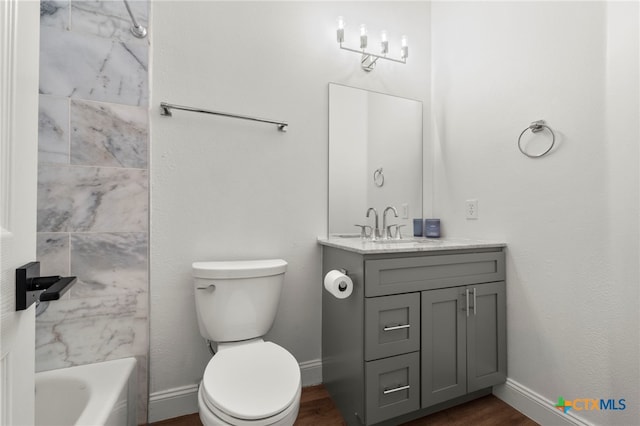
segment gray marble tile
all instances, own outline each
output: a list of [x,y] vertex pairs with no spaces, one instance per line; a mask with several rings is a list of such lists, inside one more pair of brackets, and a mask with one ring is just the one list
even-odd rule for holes
[[146,425],[148,416],[148,401],[149,397],[148,380],[148,356],[136,356],[137,364],[137,385],[138,389],[137,408],[137,425]]
[[38,261],[40,261],[40,270],[41,276],[57,275],[66,276],[70,276],[70,262],[69,237],[69,233],[37,233],[37,247],[36,256]]
[[37,231],[42,232],[148,232],[148,174],[146,170],[74,166],[40,165],[38,173],[38,194]]
[[60,30],[44,26],[41,30],[40,39],[40,93],[44,94],[133,105],[148,105],[148,46],[140,43],[127,43],[86,34]]
[[101,297],[107,295],[148,293],[148,266],[147,258],[148,246],[146,233],[84,233],[71,235],[70,247],[71,275],[78,276],[78,281],[70,290],[71,298],[84,297]]
[[39,163],[54,163],[69,164],[69,99],[44,95],[40,95],[39,100],[38,159]]
[[[127,42],[140,43],[148,43],[148,38],[142,39],[136,38],[130,31],[132,22],[123,1],[85,0],[71,0],[71,23],[70,27],[72,31],[76,31],[88,33],[102,37],[116,39]],[[141,25],[147,27],[148,23],[148,8],[147,1],[129,0],[129,4],[132,12],[137,22]]]
[[40,25],[50,27],[56,28],[60,30],[67,30],[69,27],[69,17],[70,11],[69,4],[69,0],[40,0]]
[[148,161],[148,121],[146,108],[104,103],[76,100],[71,100],[71,121],[70,158],[72,164],[140,168],[146,168]]
[[148,318],[135,317],[139,299],[147,298],[148,294],[61,300],[50,302],[48,309],[36,319],[36,372],[139,355],[147,356],[148,350]]

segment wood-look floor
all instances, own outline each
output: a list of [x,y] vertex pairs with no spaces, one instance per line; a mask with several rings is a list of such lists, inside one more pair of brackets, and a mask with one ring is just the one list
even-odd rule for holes
[[[534,426],[538,424],[507,404],[492,395],[489,395],[469,402],[407,423],[403,426],[467,426],[471,425],[478,426]],[[341,426],[345,424],[340,414],[322,385],[303,388],[299,413],[295,426]],[[152,426],[203,426],[197,414],[193,414],[150,424]]]

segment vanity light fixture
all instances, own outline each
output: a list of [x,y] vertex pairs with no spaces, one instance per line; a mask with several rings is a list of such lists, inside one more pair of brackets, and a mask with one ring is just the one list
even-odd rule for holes
[[345,23],[344,19],[341,15],[337,21],[337,41],[341,49],[361,54],[361,65],[364,70],[368,72],[372,71],[375,67],[378,59],[384,59],[405,64],[408,57],[408,42],[406,36],[402,36],[400,54],[400,59],[393,58],[387,56],[389,52],[389,44],[387,31],[381,31],[380,54],[376,54],[366,51],[368,44],[368,34],[365,24],[360,25],[360,50],[351,48],[344,46],[344,33]]

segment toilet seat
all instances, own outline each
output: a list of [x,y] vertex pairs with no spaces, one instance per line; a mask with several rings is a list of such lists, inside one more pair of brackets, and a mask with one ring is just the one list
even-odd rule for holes
[[301,383],[299,365],[293,356],[283,348],[271,342],[257,341],[223,349],[216,354],[206,367],[200,391],[202,402],[218,417],[231,424],[261,424],[264,419],[268,425],[277,422],[279,417],[284,417],[290,414],[292,403],[297,407],[300,396]]
[[293,404],[277,415],[269,418],[254,420],[245,420],[232,417],[225,414],[204,400],[203,395],[202,382],[199,387],[198,395],[199,407],[199,416],[204,426],[290,426],[294,425],[299,411],[301,392],[301,386],[299,389]]

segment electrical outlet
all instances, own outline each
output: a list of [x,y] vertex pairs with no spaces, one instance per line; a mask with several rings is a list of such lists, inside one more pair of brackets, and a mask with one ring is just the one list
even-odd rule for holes
[[478,200],[476,199],[469,199],[471,200],[466,200],[465,205],[466,219],[471,220],[478,219]]
[[401,206],[401,218],[404,219],[408,219],[409,215],[409,206],[407,203],[403,203]]

